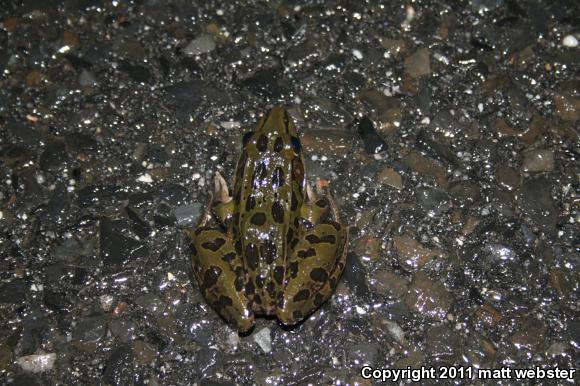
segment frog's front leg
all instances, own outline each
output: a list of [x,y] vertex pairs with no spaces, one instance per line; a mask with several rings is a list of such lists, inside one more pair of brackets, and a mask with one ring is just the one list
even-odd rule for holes
[[199,286],[207,302],[234,328],[241,332],[249,331],[254,324],[254,316],[244,289],[246,279],[240,256],[236,252],[232,241],[222,230],[214,228],[201,227],[194,231],[189,230],[188,233],[192,241],[193,257],[193,271]]
[[285,276],[286,284],[282,298],[277,311],[277,315],[281,322],[288,325],[295,324],[314,311],[330,297],[336,286],[345,266],[348,241],[346,227],[336,222],[331,221],[319,224],[303,232],[289,260]]

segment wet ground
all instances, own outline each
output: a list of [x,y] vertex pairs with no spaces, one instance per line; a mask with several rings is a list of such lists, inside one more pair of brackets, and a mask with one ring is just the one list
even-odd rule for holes
[[[4,3],[0,11],[0,382],[20,385],[127,384],[374,384],[360,373],[364,364],[388,370],[427,367],[439,371],[446,366],[469,366],[464,369],[578,369],[580,344],[579,297],[579,129],[580,103],[578,70],[580,10],[576,1],[473,0],[465,3],[324,1],[237,2],[138,1],[26,0]],[[287,106],[301,131],[309,178],[329,179],[345,220],[352,226],[347,268],[333,298],[302,324],[289,330],[271,319],[260,319],[251,334],[239,337],[206,304],[192,278],[184,227],[193,226],[201,215],[216,170],[231,179],[243,134],[273,105]],[[547,385],[576,383],[576,374],[544,381]],[[450,373],[445,383],[465,383],[470,374]],[[516,381],[505,373],[491,383],[512,384]]]

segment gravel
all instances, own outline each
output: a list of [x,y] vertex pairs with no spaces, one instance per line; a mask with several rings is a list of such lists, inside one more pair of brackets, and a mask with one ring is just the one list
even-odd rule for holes
[[[580,52],[578,48],[578,4],[573,1],[473,0],[469,2],[339,2],[300,1],[119,2],[25,0],[4,4],[0,14],[0,383],[25,385],[86,384],[373,384],[360,373],[364,363],[383,369],[453,366],[489,369],[575,369],[579,362],[579,188]],[[207,305],[192,277],[186,228],[194,226],[204,211],[216,171],[231,181],[243,136],[270,107],[284,105],[298,126],[303,141],[308,179],[328,178],[352,238],[345,273],[332,298],[304,322],[292,328],[281,327],[275,319],[259,318],[253,332],[240,337]],[[577,376],[552,381],[563,385],[579,381]],[[514,378],[497,382],[513,385]]]

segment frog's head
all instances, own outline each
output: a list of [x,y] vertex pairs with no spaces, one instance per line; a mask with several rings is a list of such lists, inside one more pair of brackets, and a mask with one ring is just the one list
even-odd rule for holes
[[252,149],[259,153],[269,152],[282,154],[287,158],[291,158],[301,154],[301,145],[297,131],[292,119],[286,110],[281,107],[275,107],[270,110],[266,116],[262,118],[254,130],[246,133],[243,138],[243,146],[248,150]]

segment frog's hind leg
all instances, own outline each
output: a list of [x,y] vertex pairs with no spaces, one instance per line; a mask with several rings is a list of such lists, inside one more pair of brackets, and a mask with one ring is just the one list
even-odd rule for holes
[[231,239],[220,229],[205,227],[200,227],[195,231],[189,230],[187,231],[192,241],[193,257],[193,271],[199,286],[206,300],[231,326],[241,332],[245,332],[251,329],[254,324],[254,316],[251,310],[251,305],[244,291],[246,279],[240,256],[236,252]]
[[286,284],[276,315],[283,324],[290,325],[297,323],[317,309],[321,305],[331,296],[345,267],[348,241],[346,227],[333,221],[316,225],[305,232],[296,245],[289,260],[285,276]]

